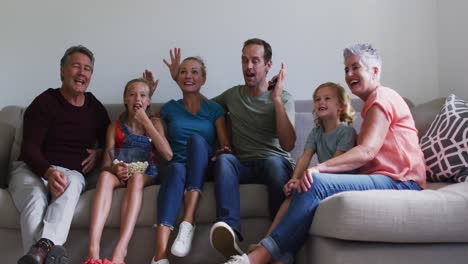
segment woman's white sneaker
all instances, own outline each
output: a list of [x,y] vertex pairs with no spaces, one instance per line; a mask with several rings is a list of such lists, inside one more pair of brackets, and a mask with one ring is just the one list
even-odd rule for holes
[[228,261],[224,263],[226,264],[250,264],[250,261],[247,255],[245,254],[241,254],[243,255],[238,255],[232,256],[232,258]]
[[170,264],[169,260],[167,259],[161,259],[157,261],[154,260],[154,257],[151,262],[151,264]]
[[193,238],[195,229],[195,226],[194,226],[188,222],[184,221],[179,225],[179,231],[177,236],[171,248],[171,253],[176,256],[181,257],[185,257],[190,251]]

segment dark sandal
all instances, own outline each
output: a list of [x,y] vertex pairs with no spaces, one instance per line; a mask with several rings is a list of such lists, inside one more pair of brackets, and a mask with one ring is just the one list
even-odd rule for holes
[[46,260],[44,264],[69,264],[69,259],[67,255],[66,249],[62,246],[54,246],[51,250],[47,256]]

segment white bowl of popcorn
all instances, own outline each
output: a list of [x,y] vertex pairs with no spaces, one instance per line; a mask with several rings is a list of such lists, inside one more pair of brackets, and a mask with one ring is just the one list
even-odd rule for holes
[[111,159],[113,164],[126,163],[128,167],[128,175],[131,176],[135,173],[144,173],[149,165],[150,160],[151,156],[151,151],[147,151],[139,148],[115,148],[110,154]]

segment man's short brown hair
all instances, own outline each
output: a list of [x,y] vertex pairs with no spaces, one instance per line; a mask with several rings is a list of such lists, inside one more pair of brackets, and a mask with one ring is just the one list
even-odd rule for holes
[[272,49],[270,45],[270,44],[263,40],[258,38],[251,38],[253,39],[249,39],[244,42],[243,49],[242,49],[243,51],[245,47],[252,44],[261,45],[264,47],[264,58],[265,64],[271,60],[272,58]]

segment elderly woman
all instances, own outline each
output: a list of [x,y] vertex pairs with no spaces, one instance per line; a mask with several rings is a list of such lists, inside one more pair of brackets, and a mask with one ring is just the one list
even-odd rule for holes
[[[298,183],[289,208],[283,219],[278,226],[271,234],[260,242],[260,246],[247,255],[235,256],[226,263],[292,263],[296,252],[300,249],[307,236],[307,232],[313,220],[316,208],[323,199],[340,192],[382,189],[407,190],[420,190],[425,187],[425,172],[423,154],[418,143],[417,131],[409,109],[405,102],[399,94],[393,90],[380,84],[381,60],[376,50],[370,44],[356,44],[344,50],[345,80],[351,91],[365,102],[361,113],[363,120],[356,146],[345,153],[306,170]],[[359,174],[336,174],[342,172],[351,171],[358,168]]]

